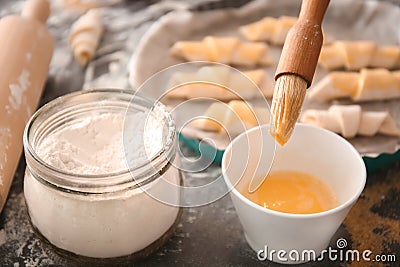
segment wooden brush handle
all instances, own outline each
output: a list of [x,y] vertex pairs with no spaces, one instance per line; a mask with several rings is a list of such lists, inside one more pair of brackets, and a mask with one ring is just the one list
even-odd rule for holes
[[285,74],[294,74],[303,78],[307,83],[308,88],[311,84],[315,71],[319,56],[323,41],[323,36],[321,27],[322,21],[329,3],[329,0],[303,0],[300,13],[299,18],[295,25],[292,27],[287,36],[276,72],[275,79],[276,80],[281,76]]

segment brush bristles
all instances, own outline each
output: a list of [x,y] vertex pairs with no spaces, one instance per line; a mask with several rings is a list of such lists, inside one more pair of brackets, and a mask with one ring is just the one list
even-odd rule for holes
[[270,133],[280,145],[286,144],[290,137],[294,129],[297,120],[300,114],[306,93],[307,85],[306,81],[298,75],[282,75],[277,80],[274,89],[271,111],[272,117],[270,128]]

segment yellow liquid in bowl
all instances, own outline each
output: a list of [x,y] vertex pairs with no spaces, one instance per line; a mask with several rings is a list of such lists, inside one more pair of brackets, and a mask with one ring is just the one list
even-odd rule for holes
[[269,174],[262,185],[253,193],[248,192],[248,182],[241,191],[244,196],[253,202],[263,207],[276,211],[295,214],[308,214],[322,212],[333,208],[337,206],[338,202],[332,189],[323,181],[311,175],[304,173],[292,171],[276,171]]

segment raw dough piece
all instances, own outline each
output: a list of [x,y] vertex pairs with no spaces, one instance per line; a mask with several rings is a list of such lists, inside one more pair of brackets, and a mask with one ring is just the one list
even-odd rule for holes
[[94,8],[98,8],[100,5],[98,1],[99,0],[65,0],[63,1],[63,5],[66,9],[67,8],[77,9],[85,12],[89,10]]
[[400,46],[380,46],[371,41],[337,41],[331,44],[323,46],[320,54],[319,63],[324,69],[330,70],[344,68],[347,70],[360,70],[361,68],[370,67],[393,69],[400,67]]
[[256,22],[246,25],[240,27],[239,30],[241,34],[251,41],[266,41],[276,45],[283,45],[287,34],[290,29],[297,21],[297,17],[282,16],[278,18],[266,17]]
[[268,108],[253,108],[249,103],[238,100],[233,100],[227,104],[220,102],[213,103],[206,111],[203,116],[205,118],[193,121],[193,126],[204,131],[209,131],[218,132],[222,134],[228,133],[231,136],[235,136],[255,126],[269,123],[270,119],[270,113]]
[[235,37],[219,37],[207,36],[201,41],[184,41],[176,42],[170,50],[170,51],[173,56],[180,57],[188,61],[208,61],[217,62],[230,65],[253,67],[257,65],[268,66],[272,64],[273,60],[267,44],[259,42],[243,42]]
[[[266,17],[260,20],[250,24],[239,27],[239,31],[247,40],[252,41],[263,41],[282,46],[284,43],[287,35],[289,31],[293,26],[296,22],[298,18],[289,16],[282,16],[278,18],[270,17]],[[324,34],[324,43],[329,43],[331,39]]]
[[91,9],[84,15],[77,20],[72,26],[69,38],[69,44],[72,50],[76,60],[78,61],[81,66],[86,66],[87,64],[94,56],[100,41],[103,31],[103,26],[100,11],[96,9]]
[[330,73],[315,85],[310,92],[309,97],[314,100],[327,101],[345,97],[349,97],[354,101],[368,101],[400,98],[400,71],[393,71],[391,72],[386,69],[363,69],[359,72],[343,72],[336,71]]
[[[226,66],[211,66],[207,67],[202,67],[196,73],[177,72],[172,75],[169,88],[173,89],[168,92],[167,96],[171,98],[187,98],[206,97],[225,101],[235,99],[249,99],[262,96],[271,97],[273,93],[273,82],[265,71],[261,69],[246,71],[242,73]],[[182,84],[186,84],[175,89],[173,88]],[[200,82],[209,82],[207,83],[198,83]]]
[[382,111],[363,111],[359,105],[350,105],[346,106],[338,105],[333,105],[327,110],[317,110],[311,109],[304,112],[301,117],[301,122],[321,127],[340,134],[346,138],[351,138],[357,135],[368,136],[373,136],[377,134],[381,134],[400,137],[400,129],[398,129],[393,119],[388,112]]

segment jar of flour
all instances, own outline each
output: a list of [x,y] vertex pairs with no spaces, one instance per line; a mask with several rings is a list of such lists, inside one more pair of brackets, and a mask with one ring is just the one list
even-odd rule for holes
[[27,124],[24,135],[24,146],[27,164],[24,185],[24,192],[32,225],[41,236],[63,253],[82,256],[84,259],[97,258],[129,259],[133,257],[145,255],[153,251],[167,239],[178,219],[181,180],[176,161],[176,136],[174,122],[164,105],[137,95],[132,91],[109,89],[83,91],[67,95],[54,100],[37,111]]

